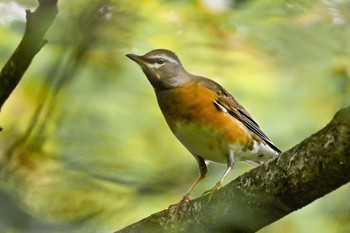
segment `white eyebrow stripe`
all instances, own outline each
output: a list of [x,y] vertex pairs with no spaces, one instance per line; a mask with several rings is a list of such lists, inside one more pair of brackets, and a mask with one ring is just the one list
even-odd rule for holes
[[163,59],[172,63],[179,64],[179,62],[177,60],[170,57],[165,57],[160,55],[156,55],[152,58],[155,59],[159,59],[159,58]]
[[150,67],[158,69],[160,67],[164,65],[164,62],[163,64],[153,63],[152,63],[148,65],[150,66]]

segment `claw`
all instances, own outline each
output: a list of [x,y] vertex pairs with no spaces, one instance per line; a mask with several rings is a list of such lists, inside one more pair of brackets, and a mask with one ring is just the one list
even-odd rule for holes
[[217,182],[215,186],[213,188],[206,191],[201,195],[204,196],[209,194],[210,195],[209,197],[209,201],[211,198],[213,193],[214,193],[222,187],[222,185],[220,181],[218,182]]
[[178,203],[174,204],[173,204],[168,207],[169,213],[175,216],[177,216],[181,215],[182,212],[186,211],[187,204],[191,199],[191,197],[189,195],[185,194],[181,200]]

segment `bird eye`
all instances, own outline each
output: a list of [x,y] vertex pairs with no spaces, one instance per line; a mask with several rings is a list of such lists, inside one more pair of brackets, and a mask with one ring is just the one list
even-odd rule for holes
[[165,61],[163,60],[165,59],[159,58],[157,60],[156,58],[156,63],[160,65],[164,64]]

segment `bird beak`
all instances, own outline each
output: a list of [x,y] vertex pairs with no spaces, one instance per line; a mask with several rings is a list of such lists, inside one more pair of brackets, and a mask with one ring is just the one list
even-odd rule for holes
[[126,54],[126,56],[140,65],[143,65],[145,62],[146,61],[142,58],[143,57],[135,54]]

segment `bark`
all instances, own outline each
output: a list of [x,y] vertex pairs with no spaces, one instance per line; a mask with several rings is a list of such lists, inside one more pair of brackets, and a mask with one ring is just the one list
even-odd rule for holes
[[265,226],[274,222],[290,213],[303,207],[317,199],[347,183],[350,179],[350,106],[339,111],[327,126],[276,158],[271,160],[239,177],[212,195],[198,198],[189,202],[178,215],[174,214],[169,210],[163,210],[125,228],[115,233],[152,232],[215,232],[219,233],[232,232],[246,233],[255,232]]
[[39,5],[34,12],[27,10],[26,13],[26,17],[27,21],[25,31],[22,39],[15,51],[1,71],[0,76],[0,109],[16,87],[35,56],[45,44],[47,41],[43,38],[46,32],[52,23],[58,13],[57,4],[57,0],[39,0]]

